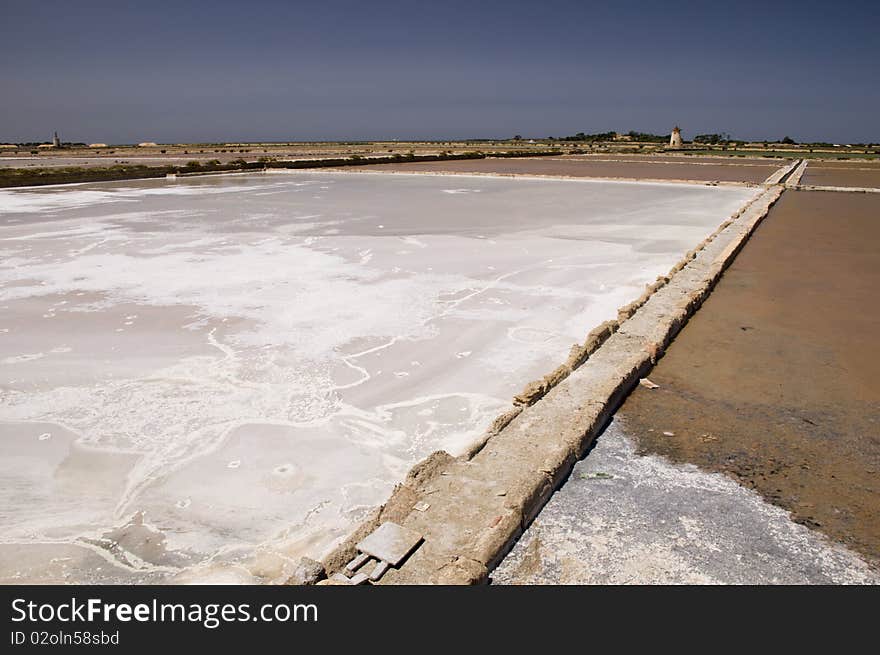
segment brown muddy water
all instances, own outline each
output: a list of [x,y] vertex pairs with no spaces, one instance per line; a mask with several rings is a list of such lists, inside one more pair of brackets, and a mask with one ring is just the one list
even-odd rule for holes
[[682,332],[649,376],[659,389],[636,388],[618,414],[627,431],[638,439],[641,452],[665,455],[676,462],[691,462],[707,470],[725,472],[791,513],[795,520],[823,532],[875,561],[880,561],[880,381],[876,371],[880,358],[880,305],[876,303],[880,279],[880,196],[869,194],[786,191],[703,306]]
[[816,163],[809,163],[801,180],[801,184],[820,186],[858,187],[867,188],[880,188],[880,165],[862,162],[858,164],[842,165],[829,162],[818,162]]

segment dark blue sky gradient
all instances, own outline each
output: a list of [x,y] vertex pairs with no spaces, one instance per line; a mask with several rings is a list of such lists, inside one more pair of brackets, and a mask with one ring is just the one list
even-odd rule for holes
[[0,0],[0,141],[47,140],[56,128],[64,139],[91,142],[458,138],[560,135],[632,129],[661,133],[680,123],[686,138],[704,132],[728,132],[738,138],[820,140],[844,143],[880,141],[877,109],[880,101],[880,2],[634,2],[400,1],[234,1],[179,2]]

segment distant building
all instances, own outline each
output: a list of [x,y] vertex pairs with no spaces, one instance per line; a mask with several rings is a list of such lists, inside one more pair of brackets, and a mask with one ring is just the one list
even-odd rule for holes
[[104,148],[108,147],[106,143],[93,143],[88,145],[89,148]]
[[615,132],[614,135],[613,140],[616,141],[632,141],[633,139],[632,135],[626,134],[620,134]]
[[682,140],[680,128],[677,126],[672,129],[669,144],[669,148],[682,148]]
[[157,147],[158,144],[154,142],[142,142],[137,144],[139,148],[140,147]]
[[52,146],[56,148],[60,148],[61,146],[61,141],[57,132],[57,130],[54,134],[52,142]]

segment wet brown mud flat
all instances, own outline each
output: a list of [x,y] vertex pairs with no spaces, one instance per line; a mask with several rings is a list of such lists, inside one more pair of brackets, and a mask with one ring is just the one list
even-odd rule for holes
[[638,439],[640,450],[726,474],[792,513],[794,520],[820,531],[865,555],[876,564],[880,558],[880,377],[876,368],[880,362],[880,307],[876,302],[880,273],[880,255],[874,245],[880,241],[880,197],[869,194],[786,192],[728,270],[699,313],[693,317],[649,376],[659,389],[636,388],[618,413],[628,433]]
[[536,158],[532,159],[495,159],[381,164],[369,167],[371,171],[464,173],[538,175],[579,177],[716,181],[761,183],[785,162],[772,162],[763,166],[711,165],[696,163],[651,163],[636,161],[593,161],[588,158]]
[[880,156],[872,156],[872,157],[845,159],[824,159],[810,160],[810,164],[816,168],[826,168],[849,169],[867,168],[876,170],[880,170]]
[[819,186],[855,187],[870,188],[880,188],[880,165],[868,162],[859,162],[859,166],[853,165],[844,166],[839,163],[825,162],[809,163],[800,184]]

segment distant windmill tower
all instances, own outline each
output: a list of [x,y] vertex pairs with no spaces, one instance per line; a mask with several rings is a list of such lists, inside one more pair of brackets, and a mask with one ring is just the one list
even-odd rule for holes
[[677,126],[672,129],[669,144],[669,148],[682,148],[682,141],[680,128]]
[[53,147],[58,148],[62,147],[61,146],[61,142],[57,132],[57,130],[54,134],[52,142]]

